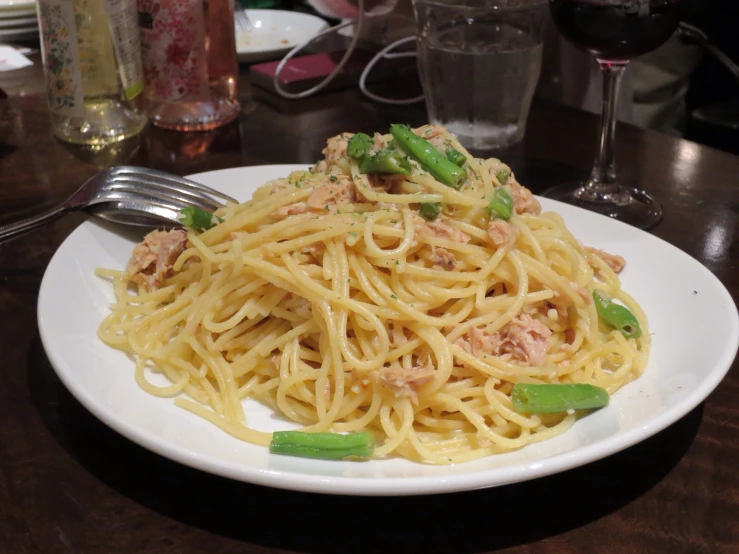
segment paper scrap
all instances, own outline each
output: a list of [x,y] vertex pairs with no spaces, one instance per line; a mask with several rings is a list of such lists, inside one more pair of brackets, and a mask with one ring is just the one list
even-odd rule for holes
[[0,71],[10,71],[33,65],[33,62],[13,47],[0,45]]

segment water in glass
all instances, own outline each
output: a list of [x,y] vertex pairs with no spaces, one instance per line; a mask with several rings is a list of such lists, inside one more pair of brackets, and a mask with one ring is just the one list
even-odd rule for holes
[[532,1],[487,3],[464,0],[416,0],[414,4],[418,26],[417,39],[418,61],[430,122],[445,125],[466,147],[478,150],[508,147],[522,140],[529,110],[540,72],[542,49],[542,29],[546,15],[546,3]]

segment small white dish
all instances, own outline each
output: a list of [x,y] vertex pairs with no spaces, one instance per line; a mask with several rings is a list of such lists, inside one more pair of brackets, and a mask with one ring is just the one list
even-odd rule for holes
[[243,32],[236,28],[236,45],[238,61],[250,63],[276,59],[282,56],[296,46],[328,28],[328,24],[322,19],[313,15],[289,11],[261,9],[249,9],[247,13],[254,29],[250,32]]
[[[393,496],[440,493],[489,487],[529,480],[571,469],[610,455],[646,439],[677,421],[705,399],[724,377],[736,355],[739,344],[739,315],[729,292],[707,268],[677,248],[646,232],[597,214],[551,200],[540,199],[545,210],[560,212],[571,232],[592,246],[625,256],[628,263],[622,275],[623,288],[639,302],[647,314],[654,344],[645,374],[613,395],[608,406],[579,420],[565,434],[512,452],[452,466],[431,466],[396,458],[361,462],[316,460],[269,454],[269,449],[239,441],[205,420],[175,406],[172,399],[151,396],[136,385],[133,360],[100,342],[95,333],[114,299],[111,283],[94,275],[95,268],[124,268],[134,245],[144,232],[104,225],[90,219],[81,225],[63,242],[51,260],[41,283],[38,305],[38,321],[42,342],[55,371],[72,394],[93,414],[116,431],[153,452],[192,467],[237,480],[279,488],[332,494]],[[237,168],[198,174],[191,178],[245,201],[260,184],[306,166],[277,165]],[[267,432],[294,427],[255,400],[243,403],[250,425]]]

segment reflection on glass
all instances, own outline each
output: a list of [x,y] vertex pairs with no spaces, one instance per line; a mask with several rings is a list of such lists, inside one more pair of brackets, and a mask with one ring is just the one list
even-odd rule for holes
[[598,152],[590,178],[584,183],[570,183],[555,187],[546,192],[546,196],[591,210],[642,228],[651,228],[662,219],[662,209],[656,199],[642,190],[625,187],[619,183],[616,176],[614,147],[616,116],[616,103],[620,82],[629,59],[649,52],[668,40],[679,24],[682,0],[550,0],[551,13],[560,33],[576,46],[591,53],[599,62],[603,78],[603,97]]

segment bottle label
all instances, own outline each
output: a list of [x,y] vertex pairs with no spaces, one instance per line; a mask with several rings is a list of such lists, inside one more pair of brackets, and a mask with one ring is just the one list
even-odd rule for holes
[[73,0],[74,4],[77,48],[83,93],[86,99],[93,99],[103,97],[114,97],[119,94],[120,80],[117,64],[108,22],[108,16],[102,0]]
[[197,101],[205,101],[209,100],[208,69],[205,47],[205,17],[203,0],[138,0],[138,20],[141,33],[143,64],[147,97],[156,102]]
[[44,64],[49,105],[50,110],[56,114],[71,117],[82,117],[84,113],[84,104],[77,41],[74,4],[66,0],[40,0],[39,10]]
[[113,46],[118,63],[120,76],[126,98],[130,100],[134,98],[143,91],[144,83],[143,71],[140,54],[140,42],[136,7],[130,0],[105,0],[104,2],[110,26],[113,42]]

